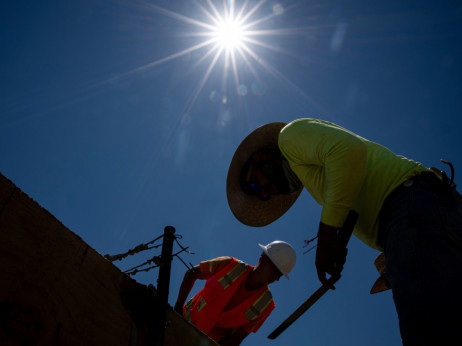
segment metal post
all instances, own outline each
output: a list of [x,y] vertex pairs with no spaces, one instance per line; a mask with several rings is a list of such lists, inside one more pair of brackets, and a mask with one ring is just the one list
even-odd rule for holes
[[166,317],[168,302],[169,288],[171,268],[172,255],[175,228],[171,226],[165,226],[164,233],[161,257],[161,263],[159,268],[159,272],[157,284],[157,289],[159,300],[158,322],[155,327],[156,331],[156,341],[155,346],[163,346],[166,323]]

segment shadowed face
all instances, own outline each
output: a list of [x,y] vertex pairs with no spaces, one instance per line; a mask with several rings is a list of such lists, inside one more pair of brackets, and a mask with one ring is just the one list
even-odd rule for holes
[[259,268],[260,266],[259,274],[263,283],[266,285],[268,285],[274,282],[279,280],[283,274],[282,274],[276,266],[269,258],[269,257],[264,254],[261,255],[259,262]]
[[253,164],[250,168],[248,173],[249,177],[249,182],[248,186],[256,193],[259,198],[263,200],[267,200],[271,198],[271,195],[275,195],[279,192],[277,184],[265,175],[264,170],[260,167]]
[[264,149],[256,152],[249,158],[249,160],[243,168],[241,179],[241,184],[244,191],[249,194],[255,195],[262,200],[266,200],[270,199],[272,195],[276,195],[281,193],[287,185],[287,181],[283,173],[281,155],[277,150]]

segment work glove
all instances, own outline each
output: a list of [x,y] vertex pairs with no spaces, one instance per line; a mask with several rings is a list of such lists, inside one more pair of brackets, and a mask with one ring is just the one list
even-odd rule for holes
[[[335,289],[332,283],[339,279],[345,263],[346,262],[347,250],[344,244],[342,244],[338,235],[338,230],[329,226],[321,224],[318,233],[318,239],[315,264],[316,265],[318,277],[322,284],[328,284],[330,289]],[[327,280],[326,274],[331,274],[331,279]]]

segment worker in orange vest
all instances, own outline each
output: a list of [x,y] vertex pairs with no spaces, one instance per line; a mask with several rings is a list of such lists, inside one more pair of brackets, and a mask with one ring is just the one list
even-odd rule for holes
[[[220,257],[203,262],[187,271],[182,282],[174,309],[195,326],[221,345],[239,345],[249,334],[258,330],[275,307],[268,285],[279,280],[283,274],[286,278],[295,265],[296,255],[291,245],[283,241],[276,240],[266,245],[259,244],[263,252],[255,266],[249,265],[232,257]],[[203,289],[199,292],[184,305],[185,301],[197,279],[207,280]]]

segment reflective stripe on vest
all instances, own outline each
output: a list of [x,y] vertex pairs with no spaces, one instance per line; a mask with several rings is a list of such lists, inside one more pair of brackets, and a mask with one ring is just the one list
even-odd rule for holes
[[[186,305],[186,308],[184,312],[185,316],[188,321],[191,321],[191,312],[193,300],[193,298],[191,298]],[[197,308],[197,313],[199,313],[202,308],[206,305],[206,300],[205,302],[204,298],[201,298],[199,305]]]
[[245,273],[247,269],[246,264],[240,261],[233,268],[221,278],[217,281],[222,285],[223,289],[226,289],[236,280],[243,274]]
[[205,302],[204,298],[201,298],[199,305],[197,309],[198,314],[202,308],[206,305],[206,300]]
[[[221,278],[218,281],[224,289],[228,288],[233,282],[237,280],[240,276],[246,272],[247,268],[246,264],[240,261],[232,268],[232,269]],[[193,300],[193,296],[188,302],[184,313],[187,320],[191,322],[191,312]],[[202,308],[208,303],[202,297],[197,308],[197,313],[199,313]]]
[[193,299],[192,297],[187,303],[186,306],[186,310],[185,308],[184,314],[187,320],[190,321],[191,321],[191,314],[190,316],[191,310]]
[[265,309],[273,300],[272,296],[269,290],[265,290],[265,291],[255,302],[245,313],[246,318],[250,321],[251,321],[256,318],[259,314],[263,312]]

